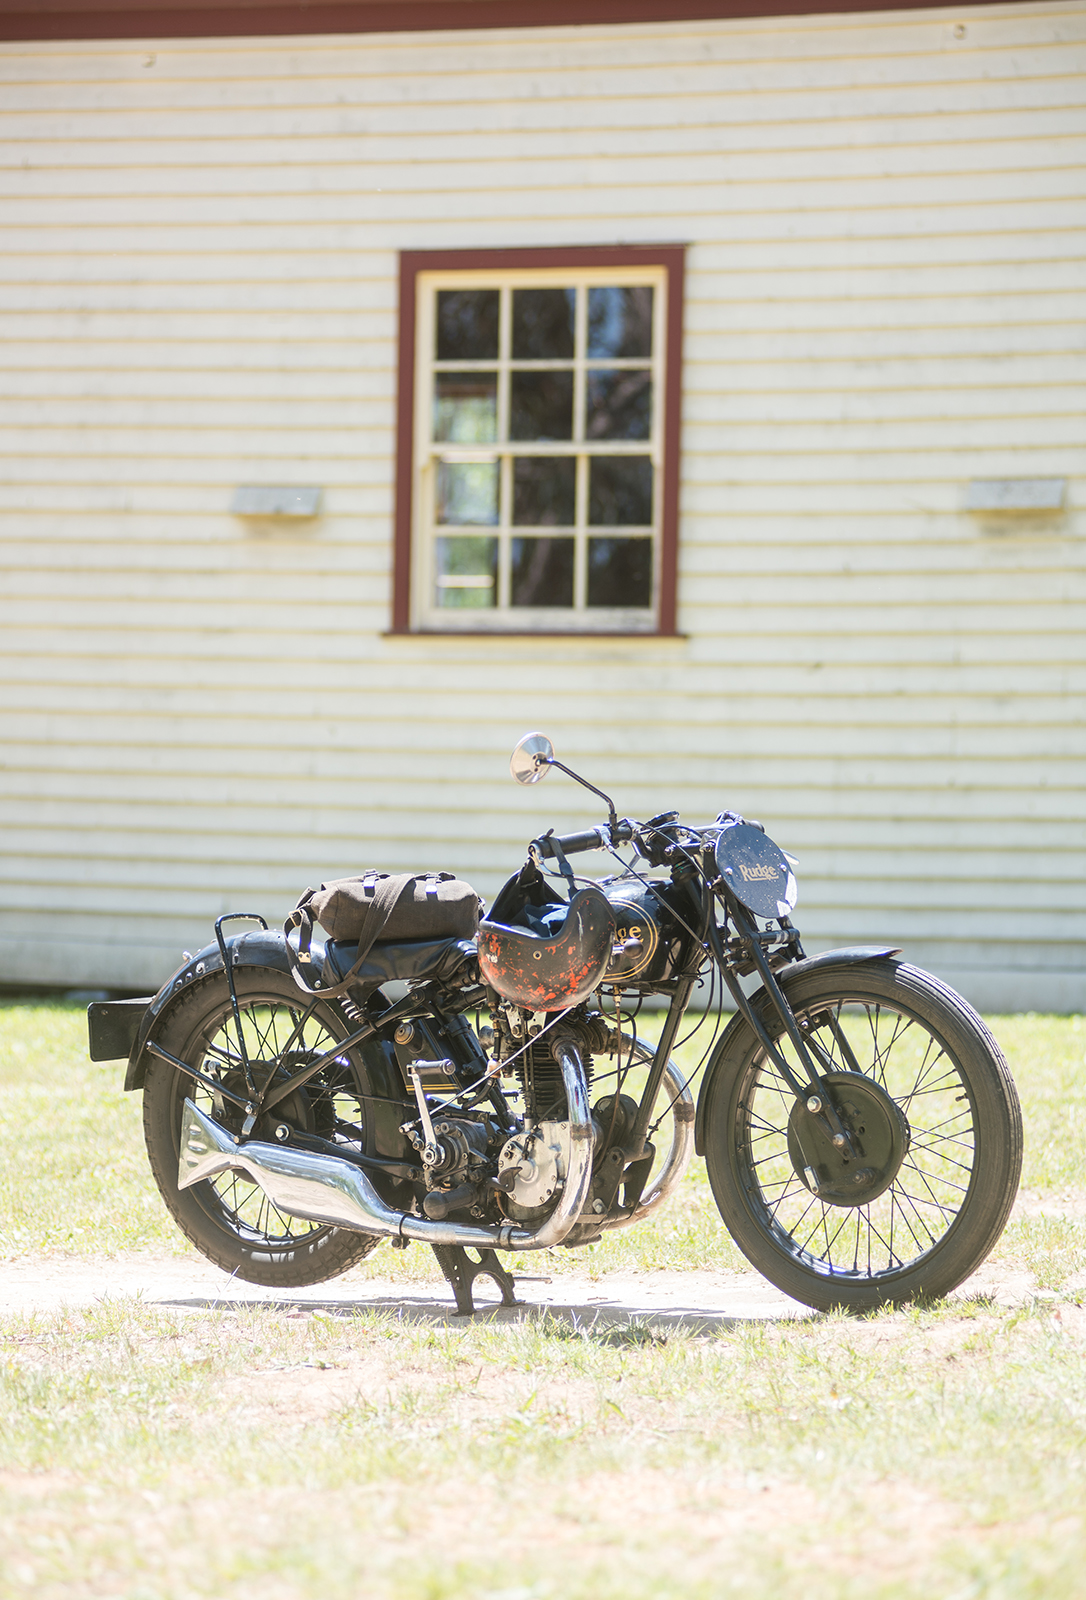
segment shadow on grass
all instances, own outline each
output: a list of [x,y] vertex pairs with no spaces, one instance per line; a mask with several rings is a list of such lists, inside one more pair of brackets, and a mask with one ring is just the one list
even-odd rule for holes
[[738,1314],[687,1306],[651,1307],[614,1302],[598,1306],[522,1303],[509,1307],[480,1299],[473,1314],[462,1315],[440,1297],[413,1297],[409,1299],[378,1297],[363,1300],[279,1299],[270,1296],[222,1299],[200,1297],[155,1299],[152,1303],[164,1308],[225,1312],[245,1310],[300,1315],[317,1313],[347,1320],[373,1313],[390,1317],[402,1323],[443,1325],[454,1329],[484,1322],[499,1325],[516,1325],[528,1322],[551,1324],[555,1336],[603,1335],[610,1342],[629,1344],[657,1342],[671,1334],[702,1337],[767,1322],[799,1320],[816,1315],[800,1306],[766,1313]]

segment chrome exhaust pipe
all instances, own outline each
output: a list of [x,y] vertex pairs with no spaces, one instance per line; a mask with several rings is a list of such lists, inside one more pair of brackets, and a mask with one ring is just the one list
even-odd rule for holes
[[578,1219],[588,1196],[592,1172],[593,1136],[586,1080],[580,1056],[574,1047],[560,1041],[555,1051],[567,1097],[570,1131],[569,1165],[558,1206],[534,1232],[511,1224],[475,1226],[419,1217],[388,1207],[363,1170],[342,1158],[256,1141],[239,1145],[233,1136],[186,1098],[182,1118],[178,1184],[180,1190],[230,1171],[241,1172],[262,1188],[277,1209],[285,1214],[378,1236],[479,1249],[537,1250],[561,1243]]
[[508,1230],[517,1236],[501,1243],[504,1248],[530,1250],[546,1248],[559,1244],[568,1234],[581,1215],[591,1187],[594,1146],[594,1135],[586,1077],[580,1055],[575,1047],[561,1040],[554,1045],[554,1053],[561,1071],[566,1098],[569,1121],[570,1147],[568,1169],[559,1203],[549,1217],[533,1232],[524,1229]]

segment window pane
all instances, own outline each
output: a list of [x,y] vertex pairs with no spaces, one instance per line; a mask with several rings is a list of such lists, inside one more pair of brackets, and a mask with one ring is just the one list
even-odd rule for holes
[[649,526],[652,522],[653,466],[648,456],[608,456],[590,458],[589,523],[595,526]]
[[512,356],[518,360],[571,359],[574,353],[574,320],[575,290],[559,288],[514,290],[512,309]]
[[497,374],[441,372],[435,375],[435,387],[433,417],[433,438],[443,442],[480,443],[493,442],[497,435]]
[[650,437],[652,393],[651,373],[647,370],[621,370],[590,370],[587,379],[587,411],[586,436],[590,439],[646,439]]
[[440,525],[493,525],[498,523],[499,466],[496,462],[442,462],[438,463],[436,520]]
[[568,440],[572,438],[573,409],[573,375],[571,371],[543,371],[521,372],[514,371],[511,375],[510,418],[510,439],[515,440]]
[[497,539],[485,536],[439,537],[436,542],[436,605],[445,608],[490,608],[496,604]]
[[498,354],[500,290],[492,289],[437,291],[436,360],[479,360],[496,359]]
[[589,607],[625,607],[648,608],[651,604],[652,572],[652,541],[648,538],[590,538],[588,552],[588,586],[587,603]]
[[513,606],[545,606],[571,608],[573,604],[575,542],[573,538],[532,538],[516,537],[511,542],[511,601]]
[[634,358],[651,356],[652,350],[653,289],[649,286],[631,287],[594,287],[589,290],[588,321],[588,357]]
[[524,526],[572,526],[575,521],[575,498],[576,462],[574,457],[517,457],[513,464],[513,524]]

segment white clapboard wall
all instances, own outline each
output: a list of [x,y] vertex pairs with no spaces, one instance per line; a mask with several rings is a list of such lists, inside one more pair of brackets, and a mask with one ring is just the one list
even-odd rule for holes
[[[153,989],[228,909],[281,919],[307,884],[369,866],[454,868],[491,896],[535,832],[601,820],[592,798],[559,775],[527,791],[508,780],[508,753],[518,735],[537,726],[629,815],[675,808],[700,821],[728,806],[760,819],[801,860],[798,920],[810,948],[885,940],[990,1008],[1082,1009],[1086,993],[1084,408],[1086,392],[1086,5],[1036,3],[785,19],[440,34],[7,45],[0,55],[0,982]],[[650,241],[688,243],[678,640],[389,637],[398,250]],[[1051,521],[986,523],[964,509],[971,478],[1066,477],[1069,510]],[[279,530],[229,514],[235,488],[311,484],[325,492],[320,518]]]

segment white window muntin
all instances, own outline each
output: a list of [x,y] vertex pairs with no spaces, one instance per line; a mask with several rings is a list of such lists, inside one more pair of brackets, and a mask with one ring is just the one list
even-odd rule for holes
[[[614,268],[557,267],[516,270],[495,269],[421,272],[416,281],[415,461],[413,536],[413,626],[442,631],[518,631],[651,632],[655,630],[659,580],[667,310],[667,271],[664,267]],[[474,463],[498,468],[498,522],[476,525],[479,537],[497,540],[497,581],[494,606],[460,608],[435,604],[438,540],[471,534],[472,528],[438,524],[436,510],[437,475],[441,466]],[[588,291],[595,286],[620,287],[648,286],[654,289],[650,356],[587,356]],[[649,370],[653,389],[649,437],[635,440],[585,439],[586,385],[592,371]],[[440,290],[497,289],[500,293],[498,356],[494,359],[437,361],[435,353],[437,295]],[[512,293],[521,288],[562,288],[575,291],[574,356],[536,361],[512,356]],[[556,535],[575,540],[573,606],[514,606],[510,604],[511,540]],[[652,520],[647,524],[600,527],[588,524],[588,484],[591,457],[642,456],[652,463]],[[512,471],[516,457],[549,457],[573,458],[575,465],[575,523],[555,529],[512,524]],[[648,540],[652,551],[651,603],[644,607],[587,606],[588,540],[615,537]],[[568,440],[510,440],[509,435],[511,373],[573,370],[573,437]],[[444,372],[497,374],[496,438],[492,442],[464,444],[434,439],[434,399],[436,379]]]

